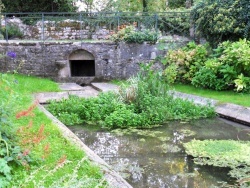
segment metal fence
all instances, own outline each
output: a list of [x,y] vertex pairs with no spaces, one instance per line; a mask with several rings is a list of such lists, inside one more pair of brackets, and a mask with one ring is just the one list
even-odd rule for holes
[[62,13],[57,12],[55,13],[1,13],[1,26],[0,30],[3,38],[7,41],[13,39],[36,40],[44,41],[55,40],[76,40],[99,39],[106,39],[112,33],[117,31],[122,25],[134,25],[138,30],[147,29],[159,31],[164,35],[171,35],[175,34],[187,37],[194,37],[189,35],[191,26],[190,21],[190,12],[160,12],[156,13],[134,12],[108,12],[86,13],[82,12],[76,13]]

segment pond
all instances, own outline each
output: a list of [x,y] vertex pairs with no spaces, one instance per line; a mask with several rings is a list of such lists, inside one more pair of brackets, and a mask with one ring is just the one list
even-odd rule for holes
[[132,129],[128,130],[123,130],[119,129],[111,132],[92,126],[73,126],[69,127],[84,143],[118,172],[135,188],[173,188],[210,187],[219,186],[221,182],[229,182],[233,181],[227,175],[229,169],[218,168],[207,166],[202,166],[194,164],[191,157],[186,154],[181,144],[194,139],[200,140],[209,139],[216,139],[249,140],[249,135],[250,128],[248,127],[226,121],[219,118],[209,119],[188,122],[170,122],[160,127],[152,129],[136,130]]

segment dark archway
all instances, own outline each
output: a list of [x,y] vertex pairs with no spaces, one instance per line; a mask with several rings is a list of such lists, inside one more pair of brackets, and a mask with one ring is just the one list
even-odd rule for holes
[[91,77],[95,76],[95,59],[93,55],[89,52],[81,49],[82,50],[77,50],[73,52],[69,55],[69,61],[71,77]]

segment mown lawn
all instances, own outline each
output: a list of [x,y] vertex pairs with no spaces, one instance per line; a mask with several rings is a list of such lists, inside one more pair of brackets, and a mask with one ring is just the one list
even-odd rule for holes
[[210,98],[218,100],[222,103],[231,103],[236,104],[247,107],[250,107],[250,94],[243,93],[239,93],[232,91],[217,91],[205,89],[197,88],[191,85],[177,84],[173,84],[175,85],[171,86],[171,89],[181,92],[185,93],[192,94],[199,96]]

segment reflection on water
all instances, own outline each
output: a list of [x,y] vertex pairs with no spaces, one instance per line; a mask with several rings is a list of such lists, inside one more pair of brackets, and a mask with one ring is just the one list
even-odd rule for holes
[[209,139],[231,139],[236,140],[240,138],[242,140],[249,140],[249,132],[250,128],[242,126],[232,125],[219,119],[213,119],[211,120],[202,120],[186,123],[182,123],[172,122],[160,127],[150,130],[117,130],[113,132],[109,132],[91,127],[85,126],[74,126],[70,128],[84,143],[109,164],[118,172],[135,188],[194,188],[203,188],[217,186],[219,181],[229,181],[227,174],[227,170],[213,167],[195,165],[192,161],[192,158],[186,155],[183,149],[182,144],[195,138],[200,140]]

